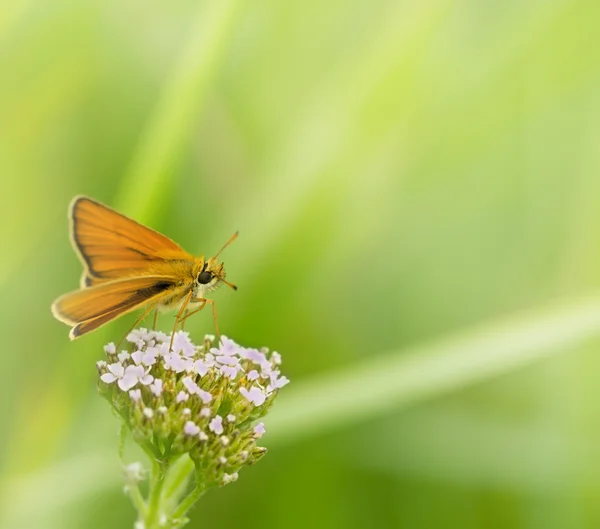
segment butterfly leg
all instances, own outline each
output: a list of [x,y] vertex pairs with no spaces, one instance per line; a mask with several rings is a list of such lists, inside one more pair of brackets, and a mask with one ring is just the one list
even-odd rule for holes
[[175,322],[171,337],[169,348],[170,352],[172,349],[174,337],[181,316],[185,310],[191,298],[193,291],[191,290],[186,296],[175,318]]
[[209,299],[205,300],[212,305],[213,318],[215,327],[216,334],[218,339],[217,343],[221,343],[221,335],[218,327],[217,314],[216,306],[213,300],[207,300]]
[[186,309],[183,316],[180,320],[181,326],[181,330],[183,331],[185,326],[185,322],[187,318],[189,311],[189,309]]
[[212,305],[213,318],[215,326],[216,333],[220,340],[220,334],[218,326],[217,317],[216,304],[215,306],[214,300],[210,299],[202,298],[198,298],[193,301],[202,303],[199,307],[188,313],[187,313],[183,319],[184,320],[195,314],[205,308],[207,303]]
[[122,343],[125,339],[136,327],[144,318],[148,316],[148,314],[157,306],[157,302],[149,306],[135,322],[131,328],[130,328],[117,345],[116,348],[117,350],[121,345]]
[[158,306],[155,310],[153,322],[153,330],[155,331],[157,326],[158,312]]
[[200,307],[197,308],[192,311],[186,313],[186,315],[182,318],[181,322],[184,322],[186,319],[200,311],[204,308],[207,302],[207,300],[203,299],[200,300],[201,304]]

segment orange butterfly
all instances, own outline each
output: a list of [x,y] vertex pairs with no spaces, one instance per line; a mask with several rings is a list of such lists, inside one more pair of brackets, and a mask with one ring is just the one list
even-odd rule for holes
[[[69,336],[73,339],[92,331],[122,315],[142,307],[147,307],[132,329],[154,309],[165,308],[179,309],[176,316],[174,329],[188,317],[204,308],[207,303],[212,305],[214,322],[218,334],[216,310],[214,301],[205,297],[223,283],[236,290],[236,286],[226,281],[223,263],[218,263],[217,258],[223,249],[237,237],[237,231],[215,256],[207,259],[190,255],[169,238],[141,224],[90,198],[79,196],[74,198],[69,207],[72,243],[84,267],[80,290],[63,295],[52,304],[51,311],[56,318],[72,327]],[[187,312],[193,306],[195,310]]]

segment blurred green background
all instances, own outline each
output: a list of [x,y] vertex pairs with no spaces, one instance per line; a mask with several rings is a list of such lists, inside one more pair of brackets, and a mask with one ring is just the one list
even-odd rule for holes
[[[191,528],[559,528],[600,527],[600,127],[600,3],[594,0],[481,0],[275,1],[7,0],[0,3],[1,326],[4,346],[0,390],[0,526],[7,529],[131,528],[135,514],[122,492],[116,419],[95,392],[95,364],[105,342],[118,339],[134,318],[130,316],[74,343],[67,341],[68,328],[51,317],[49,307],[55,297],[78,286],[81,269],[67,238],[66,206],[76,193],[90,195],[167,234],[191,252],[213,254],[237,228],[241,236],[223,255],[229,278],[241,288],[216,292],[222,331],[246,345],[266,345],[283,353],[285,373],[291,378],[267,422],[268,456],[257,466],[243,471],[237,484],[209,493],[192,513]],[[188,325],[197,338],[213,328],[206,312]]]

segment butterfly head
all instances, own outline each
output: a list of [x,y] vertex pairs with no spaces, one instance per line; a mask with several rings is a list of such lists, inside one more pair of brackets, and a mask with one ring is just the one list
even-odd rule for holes
[[202,266],[197,273],[196,281],[200,290],[203,292],[203,295],[216,289],[223,283],[235,290],[237,290],[237,286],[225,280],[226,274],[223,263],[218,262],[218,257],[223,250],[225,248],[237,237],[238,233],[236,232],[219,251],[216,255],[206,260],[203,260]]
[[226,274],[223,263],[218,262],[217,257],[211,257],[204,262],[202,267],[197,274],[196,281],[203,295],[215,290],[223,283],[237,291],[237,286],[225,280]]

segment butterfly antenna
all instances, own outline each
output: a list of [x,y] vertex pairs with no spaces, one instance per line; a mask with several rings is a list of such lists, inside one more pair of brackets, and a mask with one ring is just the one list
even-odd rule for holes
[[222,282],[234,290],[236,290],[239,288],[234,284],[229,282],[224,279],[221,279]]
[[236,239],[239,233],[237,230],[224,245],[215,255],[214,258],[217,258],[224,249],[231,243]]

